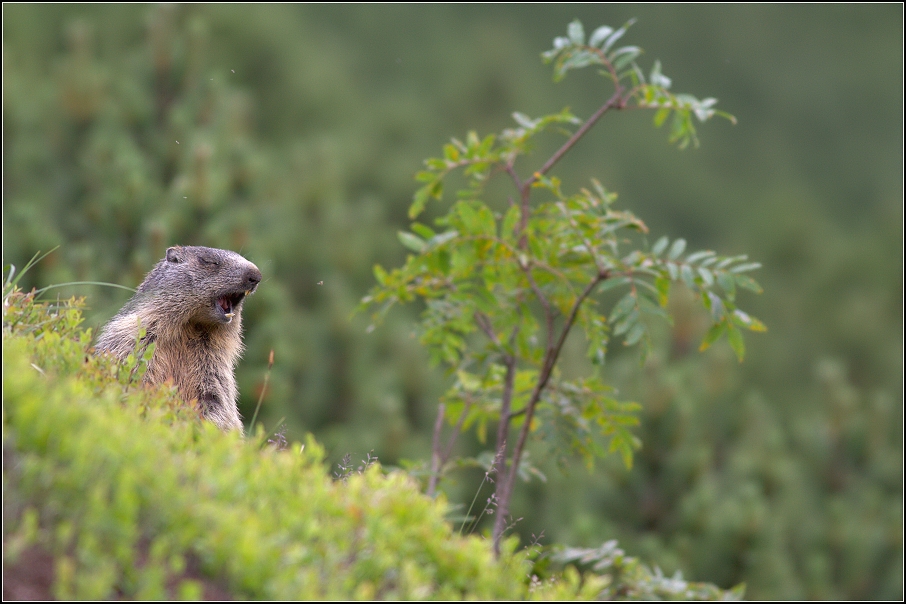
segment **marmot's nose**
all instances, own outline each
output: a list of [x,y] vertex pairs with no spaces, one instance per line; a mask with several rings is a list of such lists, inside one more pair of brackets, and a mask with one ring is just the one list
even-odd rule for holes
[[246,272],[244,276],[245,283],[248,290],[253,290],[260,282],[262,278],[260,271],[254,266],[249,268]]

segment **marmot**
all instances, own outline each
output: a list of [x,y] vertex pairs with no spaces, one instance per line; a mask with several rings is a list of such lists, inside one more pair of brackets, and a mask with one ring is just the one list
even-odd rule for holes
[[200,414],[225,431],[243,429],[236,403],[238,394],[234,373],[234,367],[243,349],[241,337],[241,309],[245,297],[255,291],[262,278],[258,267],[233,251],[202,247],[176,246],[167,249],[166,255],[146,276],[135,295],[102,329],[96,344],[96,351],[109,353],[123,361],[134,350],[140,325],[147,331],[142,343],[154,342],[156,347],[144,378],[147,383],[161,383],[171,378],[186,401],[196,401]]

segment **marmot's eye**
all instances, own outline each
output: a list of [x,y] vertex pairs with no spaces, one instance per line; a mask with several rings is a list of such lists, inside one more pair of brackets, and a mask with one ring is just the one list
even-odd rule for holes
[[199,257],[199,261],[204,265],[213,266],[217,266],[221,263],[213,259],[203,258],[204,257]]

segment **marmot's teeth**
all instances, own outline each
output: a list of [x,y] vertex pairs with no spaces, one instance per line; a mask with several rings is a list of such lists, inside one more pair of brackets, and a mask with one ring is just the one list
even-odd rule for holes
[[250,290],[247,290],[243,293],[247,296],[249,296],[251,292]]
[[225,317],[232,319],[234,315],[234,312],[228,312],[230,313],[225,313]]

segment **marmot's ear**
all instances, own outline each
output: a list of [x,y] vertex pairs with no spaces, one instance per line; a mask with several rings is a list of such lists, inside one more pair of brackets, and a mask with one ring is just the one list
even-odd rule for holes
[[174,263],[178,263],[182,260],[180,255],[181,249],[178,245],[167,249],[166,254],[166,261]]

